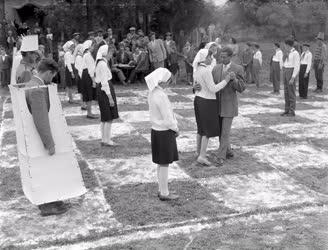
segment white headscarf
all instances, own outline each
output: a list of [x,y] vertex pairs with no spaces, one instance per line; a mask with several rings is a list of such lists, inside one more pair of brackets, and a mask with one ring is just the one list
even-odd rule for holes
[[210,42],[206,44],[204,48],[207,49],[209,49],[213,46],[211,45],[215,45],[213,44],[217,45],[216,42]]
[[171,73],[168,69],[164,68],[158,68],[144,78],[147,84],[148,88],[150,92],[152,91],[158,86],[159,82],[167,82],[171,77]]
[[96,62],[97,61],[101,59],[107,59],[105,58],[108,54],[108,50],[109,46],[107,45],[102,45],[98,50],[96,58]]
[[193,64],[192,62],[193,68],[193,72],[195,72],[198,68],[200,62],[204,62],[209,52],[209,50],[204,48],[204,49],[199,50],[194,59]]
[[93,42],[91,41],[93,40],[86,40],[83,44],[83,51],[82,49],[83,52],[82,53],[86,52],[84,51],[86,50],[91,48],[89,47],[91,47]]
[[63,46],[64,53],[65,51],[66,53],[73,44],[74,46],[74,42],[70,40],[66,42]]

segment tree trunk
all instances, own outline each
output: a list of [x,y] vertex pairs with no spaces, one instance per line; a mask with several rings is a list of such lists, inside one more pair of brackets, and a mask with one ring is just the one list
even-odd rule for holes
[[6,44],[6,34],[5,23],[3,21],[5,18],[5,0],[0,0],[0,18],[1,16],[0,23],[1,27],[0,34],[1,32],[0,37],[0,44],[3,46],[7,45]]
[[86,4],[87,20],[87,27],[88,31],[92,30],[92,7],[91,9],[92,4],[92,0],[86,0]]

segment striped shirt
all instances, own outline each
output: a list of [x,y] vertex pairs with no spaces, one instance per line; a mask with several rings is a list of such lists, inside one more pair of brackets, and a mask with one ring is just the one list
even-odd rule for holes
[[315,50],[314,51],[314,60],[316,60],[325,61],[327,57],[327,49],[326,45],[322,43],[322,44],[316,46]]

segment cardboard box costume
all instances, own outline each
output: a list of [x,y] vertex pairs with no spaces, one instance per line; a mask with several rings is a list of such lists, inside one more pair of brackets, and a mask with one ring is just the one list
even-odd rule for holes
[[[83,195],[86,191],[76,157],[73,151],[72,138],[69,132],[58,95],[56,85],[49,85],[32,88],[20,87],[16,85],[10,87],[16,132],[18,157],[20,165],[21,178],[23,190],[25,195],[33,204],[38,205],[55,201],[63,200]],[[45,147],[45,141],[40,139],[43,134],[39,133],[35,122],[30,110],[32,105],[28,104],[27,99],[33,89],[43,90],[49,97],[49,103],[44,106],[48,112],[49,121],[48,130],[50,129],[56,152],[53,156],[49,156],[48,151]],[[42,95],[42,90],[37,93]]]

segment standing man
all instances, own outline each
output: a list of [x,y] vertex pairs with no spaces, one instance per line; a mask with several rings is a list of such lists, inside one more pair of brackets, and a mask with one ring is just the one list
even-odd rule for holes
[[0,48],[0,79],[1,87],[5,87],[9,85],[10,83],[10,71],[12,63],[11,57],[10,56],[6,54],[6,52],[5,48],[1,47]]
[[252,66],[253,56],[252,47],[251,49],[252,44],[249,42],[246,43],[246,48],[243,52],[242,57],[242,64],[244,68],[246,83],[249,84],[252,82],[252,76],[251,78],[252,72]]
[[308,87],[310,72],[312,64],[312,54],[309,49],[310,47],[310,45],[306,43],[304,43],[303,46],[303,50],[300,61],[299,83],[299,95],[301,99],[307,99]]
[[215,66],[212,72],[215,84],[217,84],[223,80],[224,80],[227,74],[232,73],[232,80],[220,91],[216,93],[219,111],[220,135],[220,143],[218,157],[218,165],[221,166],[223,165],[225,159],[234,157],[230,145],[230,134],[233,118],[238,115],[238,101],[237,92],[242,93],[246,88],[245,84],[243,68],[235,63],[231,61],[233,54],[232,48],[227,47],[222,49],[220,54],[222,63]]
[[162,40],[160,39],[156,39],[156,37],[155,32],[151,32],[150,35],[150,42],[148,43],[149,57],[151,63],[154,69],[160,68],[160,67],[164,68],[164,62],[167,57],[167,55],[165,47]]
[[285,60],[284,59],[283,72],[284,89],[285,103],[285,109],[284,113],[281,114],[281,116],[287,116],[291,117],[295,116],[296,100],[296,96],[295,92],[296,88],[296,84],[295,80],[299,72],[300,66],[300,56],[293,46],[294,46],[294,41],[290,39],[285,40],[286,50],[288,54]]
[[280,48],[280,44],[278,43],[274,43],[275,53],[272,58],[272,66],[271,64],[272,70],[272,75],[273,89],[273,93],[275,94],[279,94],[280,90],[280,78],[281,72],[283,65],[283,53],[281,49]]
[[259,44],[255,43],[254,46],[254,53],[252,65],[252,77],[255,82],[257,88],[259,88],[260,82],[260,73],[262,66],[262,53],[261,53]]
[[320,32],[316,38],[316,46],[314,52],[314,60],[313,64],[315,73],[315,77],[317,82],[317,87],[315,91],[313,91],[319,93],[323,91],[323,77],[324,67],[325,62],[327,59],[327,47],[324,43],[324,33]]

